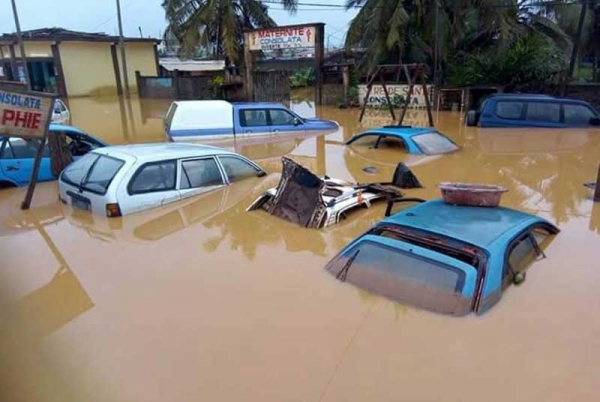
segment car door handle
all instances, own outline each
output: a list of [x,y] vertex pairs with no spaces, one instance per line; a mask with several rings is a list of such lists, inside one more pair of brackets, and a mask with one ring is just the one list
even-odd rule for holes
[[18,167],[14,166],[7,166],[6,169],[8,171],[18,171],[19,169]]
[[245,133],[250,133],[253,131],[251,130],[245,130]]
[[279,133],[280,130],[278,129],[274,129],[273,132],[278,133]]

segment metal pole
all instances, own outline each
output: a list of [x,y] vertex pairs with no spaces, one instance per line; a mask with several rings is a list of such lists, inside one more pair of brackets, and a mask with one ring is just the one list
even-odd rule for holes
[[125,89],[125,95],[128,99],[130,97],[129,84],[127,70],[126,55],[123,35],[121,13],[120,0],[116,0],[118,19],[119,36],[119,40],[121,51],[121,57],[124,77],[123,77]]
[[23,65],[24,72],[26,83],[26,89],[31,90],[31,84],[27,64],[25,50],[24,45],[22,39],[20,25],[15,0],[11,0],[15,23],[18,43],[20,48],[21,57]]
[[438,86],[438,62],[439,64],[438,55],[439,51],[438,46],[438,41],[439,37],[438,33],[438,24],[439,4],[438,0],[435,0],[434,26],[434,69],[433,73],[434,77],[434,85]]
[[578,23],[577,35],[575,41],[573,45],[572,53],[569,66],[569,80],[572,79],[576,61],[579,49],[579,43],[581,40],[582,33],[589,0],[582,0],[582,7]]

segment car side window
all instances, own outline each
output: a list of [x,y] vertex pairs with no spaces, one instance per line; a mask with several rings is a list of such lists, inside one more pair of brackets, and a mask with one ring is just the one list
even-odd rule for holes
[[22,138],[12,137],[8,139],[7,147],[9,144],[12,151],[12,158],[19,159],[24,159],[35,158],[39,144],[37,141],[27,140]]
[[240,122],[242,126],[252,127],[253,126],[267,126],[268,124],[266,110],[262,109],[242,109],[240,112]]
[[214,158],[210,158],[182,161],[182,168],[180,184],[180,189],[186,189],[222,185],[223,183],[223,179],[220,171]]
[[508,268],[505,273],[506,275],[512,272],[514,274],[524,271],[535,261],[538,256],[538,252],[545,243],[550,237],[550,234],[546,231],[540,228],[536,228],[521,237],[513,246],[508,257]]
[[549,122],[558,123],[560,120],[560,104],[556,103],[540,102],[529,102],[527,106],[526,120],[531,121]]
[[1,138],[0,141],[0,159],[9,159],[13,158],[13,153],[8,138]]
[[592,110],[587,106],[572,104],[564,104],[564,122],[567,124],[589,124],[590,119],[596,117]]
[[230,182],[234,182],[242,180],[251,177],[257,177],[259,172],[256,168],[249,163],[239,158],[235,157],[224,156],[220,156],[219,159],[227,175]]
[[524,106],[524,102],[512,101],[498,101],[496,105],[495,114],[499,117],[505,119],[509,119],[516,120],[521,119],[522,114]]
[[285,110],[281,109],[270,109],[269,112],[270,113],[271,125],[294,125],[295,121],[295,116]]
[[142,166],[134,175],[129,185],[129,194],[140,194],[152,192],[173,190],[175,189],[176,175],[176,160],[171,160],[169,161],[164,161],[148,163]]

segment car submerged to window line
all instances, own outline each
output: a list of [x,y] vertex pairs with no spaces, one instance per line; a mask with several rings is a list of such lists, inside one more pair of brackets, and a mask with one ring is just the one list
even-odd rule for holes
[[600,114],[588,102],[565,98],[557,98],[549,95],[527,94],[494,94],[485,98],[478,110],[470,110],[467,114],[465,123],[469,126],[492,127],[540,127],[555,128],[600,126]]
[[115,217],[122,216],[163,205],[210,191],[249,177],[265,176],[265,171],[253,162],[242,156],[220,148],[204,145],[164,143],[115,146],[94,150],[78,161],[68,166],[61,174],[59,180],[59,194],[61,201],[80,209],[92,211],[94,214]]
[[206,141],[216,141],[236,138],[245,139],[286,135],[302,135],[308,133],[328,133],[339,129],[339,125],[333,121],[311,118],[303,118],[279,103],[259,102],[233,103],[220,100],[176,101],[171,104],[165,119],[165,132],[169,140],[175,142]]
[[407,126],[398,126],[390,125],[372,129],[356,134],[346,141],[346,145],[350,145],[357,142],[365,142],[364,139],[374,141],[373,148],[378,148],[382,143],[391,140],[395,142],[399,141],[408,154],[427,155],[434,155],[455,152],[461,148],[447,137],[438,131],[432,128],[428,128]]
[[[501,297],[503,291],[512,283],[519,284],[524,280],[526,268],[540,256],[545,256],[543,250],[560,230],[552,224],[536,216],[503,207],[484,207],[448,205],[442,200],[430,200],[405,209],[384,219],[342,249],[326,266],[326,270],[339,279],[395,301],[402,302],[436,312],[454,315],[464,315],[473,311],[480,314],[490,309]],[[399,202],[416,200],[398,199]],[[392,204],[388,204],[388,216]]]
[[[0,136],[0,188],[5,187],[23,186],[29,183],[32,174],[34,161],[39,142],[37,140],[25,139],[18,137],[6,137]],[[75,127],[59,124],[50,124],[49,129],[49,134],[64,134],[73,158],[76,160],[90,151],[108,145],[104,142],[86,133]],[[52,172],[49,148],[46,145],[41,162],[38,177],[38,181],[45,181],[54,180],[57,178]]]

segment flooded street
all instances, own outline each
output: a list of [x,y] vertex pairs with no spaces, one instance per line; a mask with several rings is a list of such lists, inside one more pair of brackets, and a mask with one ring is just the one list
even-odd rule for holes
[[[266,144],[228,144],[255,161],[269,173],[266,177],[237,182],[225,189],[121,218],[106,218],[75,210],[59,202],[56,181],[38,184],[30,211],[19,210],[26,188],[0,190],[0,401],[113,401],[456,401],[596,401],[600,392],[600,321],[594,314],[600,307],[600,203],[594,204],[584,183],[595,180],[600,160],[600,129],[482,129],[463,126],[459,113],[441,112],[434,115],[436,127],[463,148],[457,153],[434,156],[408,155],[398,148],[371,149],[363,145],[344,146],[342,142],[358,131],[391,123],[388,111],[368,110],[362,124],[357,123],[359,109],[317,108],[301,98],[290,107],[302,116],[332,119],[341,125],[340,131],[325,137],[297,138]],[[405,195],[430,199],[439,197],[439,181],[465,181],[498,184],[509,188],[501,204],[547,218],[562,231],[528,273],[525,284],[508,288],[496,306],[482,316],[450,317],[398,304],[336,280],[322,268],[347,243],[384,217],[384,203],[353,213],[338,225],[322,230],[305,229],[259,211],[245,212],[252,200],[279,181],[282,156],[288,156],[317,174],[361,183],[390,181],[398,161],[406,162],[425,188],[404,191]],[[72,124],[112,144],[165,141],[162,123],[169,101],[81,98],[69,100]],[[426,112],[409,110],[405,124],[427,125]]]

